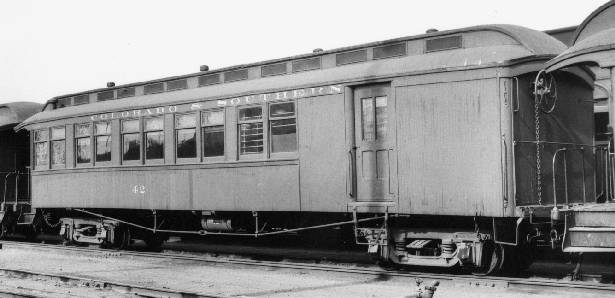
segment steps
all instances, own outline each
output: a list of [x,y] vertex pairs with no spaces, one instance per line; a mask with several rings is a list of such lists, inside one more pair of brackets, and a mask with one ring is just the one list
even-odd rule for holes
[[565,231],[562,247],[564,252],[615,252],[615,203],[598,204],[586,205],[573,208],[567,216]]

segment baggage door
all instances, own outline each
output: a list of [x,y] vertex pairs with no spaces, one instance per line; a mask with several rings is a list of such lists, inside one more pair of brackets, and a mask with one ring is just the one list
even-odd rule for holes
[[390,94],[390,84],[379,84],[359,87],[354,90],[355,131],[356,149],[357,202],[365,202],[393,201],[395,191],[392,187],[392,169],[396,169],[395,155],[393,151],[395,138],[394,111],[394,104]]

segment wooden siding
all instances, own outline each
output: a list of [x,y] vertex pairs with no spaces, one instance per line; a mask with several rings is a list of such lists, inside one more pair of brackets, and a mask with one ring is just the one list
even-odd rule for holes
[[281,164],[231,166],[216,168],[169,169],[164,167],[115,171],[75,171],[45,175],[33,175],[33,205],[42,208],[60,207],[150,209],[240,211],[299,211],[298,166],[294,163],[279,163]]
[[298,125],[301,183],[301,198],[302,210],[307,211],[336,212],[346,211],[347,196],[346,187],[346,179],[348,168],[347,149],[345,145],[344,95],[312,97],[311,98],[299,101],[298,112],[300,116]]
[[419,214],[501,216],[503,209],[500,134],[500,106],[498,101],[497,84],[496,78],[490,79],[396,87],[398,129],[399,179],[400,212]]

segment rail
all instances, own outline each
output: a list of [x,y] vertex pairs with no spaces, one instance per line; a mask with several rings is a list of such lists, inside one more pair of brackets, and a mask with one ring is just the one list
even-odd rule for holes
[[[439,272],[428,272],[416,270],[421,268],[407,268],[400,270],[361,266],[349,266],[349,263],[334,263],[306,262],[303,253],[301,258],[293,258],[289,261],[256,260],[252,258],[236,258],[243,253],[233,253],[231,257],[213,257],[206,255],[191,254],[184,251],[177,252],[170,250],[163,252],[154,252],[123,250],[116,255],[129,256],[135,258],[150,258],[168,260],[174,260],[204,264],[237,265],[272,268],[305,270],[356,274],[361,275],[373,275],[380,278],[387,277],[434,279],[442,281],[451,281],[459,285],[466,283],[470,285],[488,285],[492,287],[499,286],[518,289],[538,288],[546,291],[559,289],[584,291],[586,295],[602,293],[611,294],[615,289],[614,284],[604,283],[597,283],[578,281],[567,281],[555,278],[550,274],[546,276],[536,273],[539,278],[516,277],[506,276],[481,276],[445,273]],[[101,254],[106,258],[111,258],[115,255],[109,253],[108,249],[86,247],[64,246],[52,244],[28,243],[12,241],[4,241],[3,244],[8,248],[18,249],[24,251],[28,249],[38,249],[51,251],[55,250],[72,254],[85,253],[89,255],[95,253]],[[249,250],[243,250],[244,253]]]

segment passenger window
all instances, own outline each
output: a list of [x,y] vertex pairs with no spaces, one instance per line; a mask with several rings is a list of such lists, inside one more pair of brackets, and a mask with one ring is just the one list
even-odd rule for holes
[[48,129],[44,129],[40,130],[34,132],[35,159],[35,169],[43,169],[47,168],[49,159],[49,148],[48,139],[49,141]]
[[382,139],[386,137],[387,125],[388,120],[387,111],[387,96],[381,96],[379,97],[362,99],[362,132],[363,140],[372,141],[378,139]]
[[140,126],[140,119],[132,119],[130,120],[124,120],[121,122],[122,140],[122,161],[141,161],[141,149]]
[[216,111],[207,111],[202,113],[201,116],[203,152],[203,157],[209,157],[224,156],[224,110],[218,110]]
[[75,148],[76,164],[87,164],[91,163],[91,124],[75,124]]
[[263,153],[263,123],[262,106],[255,107],[243,108],[239,110],[239,138],[240,154],[244,155],[249,154],[258,154]]
[[285,102],[287,103],[270,104],[270,119],[271,151],[272,153],[281,152],[293,152],[297,150],[296,125],[296,121],[295,104],[292,102]]
[[52,168],[56,166],[65,166],[65,157],[66,153],[65,146],[66,145],[65,138],[65,127],[51,127],[51,164]]
[[104,162],[111,161],[111,123],[108,121],[101,122],[94,123],[95,135],[95,162]]
[[145,149],[145,160],[164,159],[164,124],[163,117],[153,117],[144,119]]
[[196,158],[196,114],[186,114],[182,115],[176,115],[175,121],[176,135],[176,150],[177,158]]

